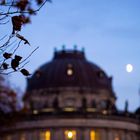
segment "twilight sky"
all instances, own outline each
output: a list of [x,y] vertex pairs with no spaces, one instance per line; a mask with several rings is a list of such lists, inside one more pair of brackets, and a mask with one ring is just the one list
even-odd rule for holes
[[[140,0],[53,0],[52,4],[49,3],[41,9],[40,13],[36,16],[32,18],[32,24],[27,26],[22,30],[22,34],[29,40],[33,47],[28,47],[23,51],[19,53],[23,54],[23,55],[27,54],[31,51],[37,46],[41,47],[34,53],[30,59],[30,63],[26,66],[32,73],[42,64],[51,60],[53,56],[54,47],[56,47],[59,51],[64,43],[68,49],[73,48],[73,45],[77,44],[79,50],[84,46],[87,59],[92,62],[100,66],[109,76],[113,76],[113,86],[116,93],[117,98],[117,105],[119,109],[124,109],[125,100],[129,100],[129,110],[134,111],[140,104],[140,98],[138,94],[138,90],[140,86],[140,20]],[[20,74],[13,74],[11,78],[15,86],[19,86],[23,90],[25,87],[25,81],[24,77]],[[130,62],[134,67],[134,71],[131,73],[127,73],[125,70],[125,65]],[[17,80],[17,76],[19,77]]]

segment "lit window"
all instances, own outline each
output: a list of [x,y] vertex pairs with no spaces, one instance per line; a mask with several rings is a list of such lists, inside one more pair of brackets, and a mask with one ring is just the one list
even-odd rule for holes
[[67,68],[67,75],[71,76],[73,74],[73,70],[69,68],[68,70]]
[[120,140],[119,136],[118,135],[114,137],[116,138],[113,140]]
[[33,114],[38,114],[38,111],[37,110],[33,110]]
[[20,140],[26,140],[26,136],[23,132],[20,136]]
[[45,134],[45,140],[50,140],[51,135],[50,132],[51,131],[46,131]]
[[91,130],[90,133],[90,140],[100,140],[100,136],[99,133],[94,130]]
[[13,138],[9,135],[7,135],[6,138],[6,140],[11,140]]
[[95,131],[93,129],[90,133],[90,140],[95,140]]
[[65,140],[76,140],[76,131],[74,130],[66,130],[65,133]]
[[43,131],[45,132],[41,132],[40,135],[40,140],[51,140],[51,135],[50,131]]
[[75,108],[71,107],[65,107],[63,110],[67,112],[71,112],[75,111]]

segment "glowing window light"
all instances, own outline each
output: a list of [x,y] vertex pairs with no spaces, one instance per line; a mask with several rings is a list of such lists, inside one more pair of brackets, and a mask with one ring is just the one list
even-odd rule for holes
[[63,110],[67,112],[71,112],[75,111],[75,108],[71,107],[65,107]]
[[95,138],[96,134],[94,130],[93,129],[90,133],[90,140],[97,140]]
[[90,140],[100,140],[100,136],[99,133],[94,130],[91,130],[90,133]]
[[73,70],[69,68],[68,70],[67,68],[67,75],[71,76],[73,74]]
[[74,130],[66,130],[65,133],[65,140],[76,140],[76,131]]
[[6,136],[6,140],[12,140],[12,136],[8,135]]
[[25,140],[26,139],[26,135],[22,133],[20,137],[20,140]]
[[50,131],[46,131],[45,134],[45,140],[51,140],[51,135]]
[[120,140],[119,136],[115,136],[115,139],[113,140]]
[[68,133],[68,137],[70,140],[73,136],[73,134],[70,130]]
[[42,131],[44,132],[40,132],[40,140],[51,140],[51,132],[49,131]]

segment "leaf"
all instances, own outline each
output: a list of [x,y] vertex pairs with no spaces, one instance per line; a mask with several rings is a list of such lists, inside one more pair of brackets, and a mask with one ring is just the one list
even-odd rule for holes
[[16,69],[19,65],[22,58],[21,56],[15,55],[15,57],[16,58],[12,59],[11,63],[11,67],[16,71],[18,70]]
[[22,57],[18,55],[15,55],[15,59],[18,61],[21,61]]
[[13,30],[12,34],[15,34],[15,31],[20,31],[21,29],[22,24],[23,26],[24,20],[24,16],[20,15],[18,16],[13,16],[12,19]]
[[26,8],[29,2],[27,1],[29,0],[20,0],[19,3],[18,1],[16,6],[22,11],[24,11]]
[[3,55],[4,58],[7,59],[11,58],[12,54],[10,53],[5,52]]
[[25,42],[23,43],[26,44],[30,45],[30,44],[27,39],[26,39],[22,36],[20,34],[16,34],[16,38],[17,37]]
[[24,69],[21,69],[20,71],[24,76],[28,76],[31,75],[28,70]]
[[12,59],[11,63],[11,67],[16,71],[18,70],[16,69],[19,65],[19,61],[15,60],[17,59]]
[[4,69],[8,69],[9,64],[5,63],[2,64],[2,65]]

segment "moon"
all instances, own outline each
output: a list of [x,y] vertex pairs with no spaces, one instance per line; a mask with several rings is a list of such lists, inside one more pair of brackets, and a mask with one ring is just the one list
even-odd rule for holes
[[133,65],[131,64],[127,64],[126,66],[126,70],[129,74],[130,73],[133,71]]

